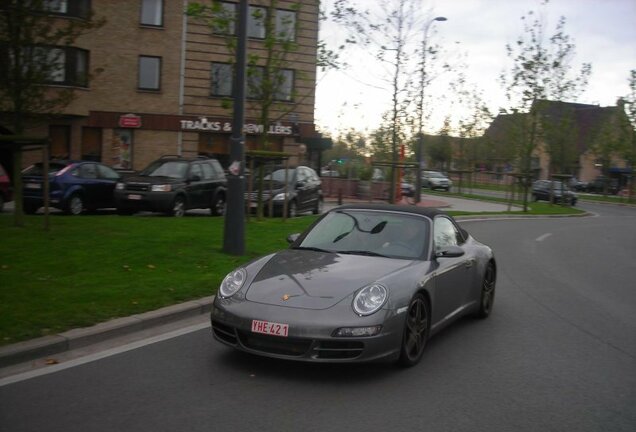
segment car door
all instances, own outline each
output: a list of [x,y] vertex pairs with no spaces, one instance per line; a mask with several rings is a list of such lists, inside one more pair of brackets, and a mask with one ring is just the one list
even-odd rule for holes
[[308,182],[309,178],[308,177],[307,172],[304,167],[298,167],[296,170],[296,176],[294,185],[296,196],[296,201],[298,210],[305,210],[308,206],[307,202],[308,198],[308,189],[309,185]]
[[200,164],[203,172],[203,179],[205,184],[205,188],[204,195],[205,193],[204,201],[206,207],[211,207],[214,205],[214,201],[217,185],[218,187],[217,175],[213,166],[212,162],[207,162]]
[[98,191],[98,195],[96,199],[98,208],[110,208],[115,207],[114,194],[116,183],[120,180],[121,176],[111,168],[97,163],[97,170],[99,182]]
[[84,163],[79,166],[78,173],[76,177],[78,179],[78,183],[81,187],[83,191],[84,205],[88,208],[98,208],[101,194],[103,194],[100,181],[98,177],[97,167],[95,163]]
[[447,246],[457,246],[464,249],[464,255],[457,257],[436,257],[438,266],[435,272],[435,306],[433,310],[433,316],[435,323],[449,317],[458,312],[469,300],[476,269],[476,262],[473,256],[464,247],[465,241],[460,231],[450,218],[443,216],[438,216],[434,219],[433,234],[435,253]]
[[193,163],[190,167],[190,171],[187,178],[188,202],[188,207],[191,208],[207,207],[206,196],[206,183],[201,165],[200,163]]

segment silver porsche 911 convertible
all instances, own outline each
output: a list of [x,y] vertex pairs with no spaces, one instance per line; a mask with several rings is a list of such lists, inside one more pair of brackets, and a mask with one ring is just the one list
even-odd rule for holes
[[494,301],[497,266],[491,249],[473,238],[448,215],[439,210],[378,204],[340,206],[326,213],[302,234],[291,235],[289,248],[255,260],[233,271],[224,278],[214,302],[211,313],[212,331],[216,340],[240,350],[269,357],[317,362],[356,362],[382,360],[396,361],[405,366],[412,366],[420,360],[429,337],[460,317],[469,314],[484,318],[491,313]]

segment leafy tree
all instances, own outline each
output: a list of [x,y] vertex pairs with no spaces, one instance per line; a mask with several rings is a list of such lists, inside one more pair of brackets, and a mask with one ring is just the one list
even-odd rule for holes
[[[520,139],[515,142],[517,157],[517,169],[527,177],[524,185],[524,211],[527,211],[527,192],[533,165],[534,154],[540,142],[540,122],[544,107],[541,102],[548,100],[560,101],[577,96],[586,86],[591,70],[591,64],[583,63],[578,72],[573,72],[571,63],[575,52],[575,46],[565,31],[566,17],[559,18],[554,34],[546,38],[545,18],[530,11],[522,19],[524,32],[515,43],[506,46],[508,56],[513,64],[509,71],[504,71],[500,77],[501,83],[506,93],[510,110],[514,112],[524,112],[530,115],[517,117],[516,134]],[[549,4],[547,0],[542,5]]]
[[605,182],[603,186],[603,193],[607,195],[608,189],[609,171],[614,157],[623,156],[629,161],[630,152],[632,148],[632,137],[631,126],[625,111],[624,104],[621,99],[617,107],[608,107],[603,109],[601,118],[599,122],[600,127],[595,131],[591,145],[591,150],[599,159]]
[[[24,135],[27,119],[44,119],[62,111],[75,97],[75,90],[71,88],[54,88],[47,86],[56,82],[64,71],[65,48],[72,46],[81,35],[104,24],[105,19],[96,19],[90,10],[76,10],[78,16],[68,19],[57,14],[59,6],[54,2],[43,0],[4,0],[0,5],[0,112],[2,120],[15,135]],[[22,152],[17,148],[13,153],[13,163],[15,203],[15,226],[23,226],[22,189],[21,169],[22,163]]]
[[437,139],[432,140],[426,148],[433,167],[437,167],[441,170],[447,170],[450,166],[452,156],[452,152],[450,132],[450,119],[446,118],[443,126],[439,132]]
[[628,123],[626,126],[631,137],[631,144],[627,149],[624,156],[632,170],[630,186],[630,201],[633,200],[636,186],[635,175],[634,171],[636,167],[636,69],[631,69],[628,81],[630,90],[626,98],[624,98],[625,111],[627,116]]

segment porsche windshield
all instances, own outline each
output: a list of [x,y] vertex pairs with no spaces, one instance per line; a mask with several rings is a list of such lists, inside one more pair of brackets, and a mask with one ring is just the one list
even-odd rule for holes
[[308,233],[299,246],[301,248],[318,249],[332,252],[396,258],[415,259],[423,257],[427,249],[429,234],[429,220],[421,216],[390,212],[357,210],[333,211],[327,215]]

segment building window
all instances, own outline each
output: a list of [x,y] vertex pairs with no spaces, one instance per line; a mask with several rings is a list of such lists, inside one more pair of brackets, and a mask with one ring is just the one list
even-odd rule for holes
[[52,14],[83,18],[87,18],[90,12],[91,6],[90,0],[43,0],[42,5],[42,9]]
[[161,66],[161,57],[147,56],[140,56],[139,59],[138,88],[141,90],[160,90]]
[[248,37],[252,38],[263,39],[265,38],[265,19],[267,11],[265,7],[249,6],[248,20],[247,27]]
[[83,127],[82,130],[81,155],[82,160],[87,160],[99,162],[101,161],[102,147],[102,128],[87,127]]
[[275,28],[276,36],[278,39],[291,41],[295,40],[296,12],[288,10],[276,10],[276,19]]
[[132,169],[133,141],[133,131],[130,129],[113,129],[113,136],[111,144],[112,166],[117,169]]
[[163,26],[163,0],[142,0],[141,9],[141,18],[140,22],[142,25],[155,26]]
[[213,2],[212,11],[215,16],[212,25],[212,30],[214,34],[235,35],[236,9],[236,3],[220,2]]
[[[293,101],[294,71],[289,69],[282,69],[271,78],[271,91],[273,94],[273,99],[280,101]],[[253,99],[263,99],[263,80],[264,68],[260,66],[256,66],[248,68],[247,89],[247,97]]]
[[50,125],[49,128],[50,150],[50,155],[52,159],[70,159],[70,126],[66,125]]
[[282,69],[277,77],[276,87],[276,91],[274,99],[289,102],[293,100],[294,76],[294,71],[289,69]]
[[49,47],[39,46],[27,51],[27,56],[31,56],[32,60],[32,65],[37,69],[39,74],[43,74],[42,81],[48,84],[84,87],[88,87],[88,51],[72,47]]
[[211,70],[211,96],[232,96],[233,82],[232,66],[230,64],[222,63],[212,63]]

